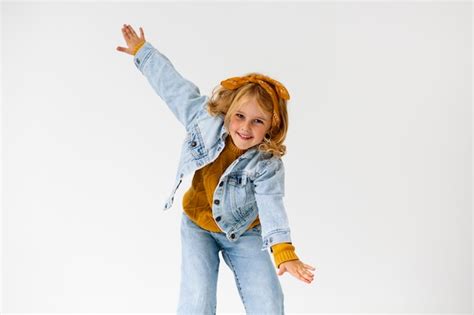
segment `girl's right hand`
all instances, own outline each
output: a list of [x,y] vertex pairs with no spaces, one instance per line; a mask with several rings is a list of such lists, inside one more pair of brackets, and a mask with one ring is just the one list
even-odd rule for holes
[[304,263],[299,260],[294,260],[290,261],[287,261],[280,264],[278,272],[278,276],[282,275],[288,271],[291,275],[300,280],[309,284],[314,280],[314,274],[310,270],[314,271],[315,269],[314,267]]
[[140,26],[140,36],[139,38],[133,28],[129,25],[124,24],[122,28],[122,33],[128,47],[124,47],[118,46],[117,49],[119,51],[130,54],[130,55],[134,55],[139,47],[141,47],[146,40],[145,39],[144,33],[142,28]]

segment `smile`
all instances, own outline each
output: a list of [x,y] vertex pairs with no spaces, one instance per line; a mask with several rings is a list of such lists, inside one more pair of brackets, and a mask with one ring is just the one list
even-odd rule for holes
[[252,138],[253,137],[246,137],[241,135],[240,133],[236,132],[239,136],[240,138],[244,140],[248,140]]

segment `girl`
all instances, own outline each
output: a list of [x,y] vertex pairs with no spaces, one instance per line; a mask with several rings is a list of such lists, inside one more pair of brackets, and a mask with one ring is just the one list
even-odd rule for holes
[[187,135],[183,143],[179,166],[172,192],[165,205],[164,211],[172,206],[175,193],[185,175],[193,174],[192,185],[184,195],[181,228],[182,259],[178,314],[216,314],[216,292],[220,250],[225,262],[233,272],[240,296],[247,313],[262,314],[284,314],[283,293],[267,249],[271,250],[279,277],[286,272],[306,283],[313,282],[315,268],[299,260],[291,241],[288,221],[282,198],[284,194],[284,166],[281,158],[286,150],[284,143],[288,126],[287,102],[289,95],[285,87],[279,82],[261,74],[252,73],[242,77],[233,77],[223,81],[214,91],[211,98],[201,95],[198,88],[176,71],[169,59],[147,42],[141,27],[139,37],[130,25],[123,25],[122,33],[128,47],[117,47],[117,50],[134,56],[134,62],[136,66],[186,129]]

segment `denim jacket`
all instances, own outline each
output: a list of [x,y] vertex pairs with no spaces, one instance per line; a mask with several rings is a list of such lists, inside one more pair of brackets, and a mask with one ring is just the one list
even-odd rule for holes
[[[213,195],[212,213],[216,223],[225,234],[229,241],[237,241],[255,219],[259,216],[263,242],[262,251],[277,243],[291,242],[289,224],[283,201],[284,193],[284,167],[281,158],[268,153],[260,152],[255,146],[250,148],[232,163],[223,173]],[[154,90],[167,105],[186,130],[186,136],[182,144],[180,160],[172,191],[166,202],[163,210],[169,209],[173,204],[175,194],[184,177],[191,174],[217,159],[225,145],[225,140],[228,135],[222,116],[211,116],[207,111],[208,96],[201,95],[198,87],[180,75],[167,57],[153,47],[150,43],[146,42],[137,52],[134,57],[134,64],[148,80]]]

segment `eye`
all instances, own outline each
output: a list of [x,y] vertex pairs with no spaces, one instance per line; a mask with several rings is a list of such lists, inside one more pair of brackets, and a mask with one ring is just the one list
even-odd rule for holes
[[258,119],[257,119],[254,121],[260,124],[263,124],[263,121],[262,121]]
[[236,116],[240,118],[243,118],[244,116],[242,114],[236,113]]

